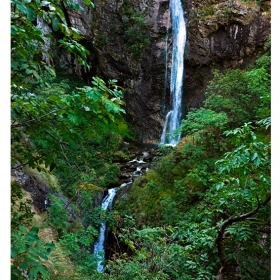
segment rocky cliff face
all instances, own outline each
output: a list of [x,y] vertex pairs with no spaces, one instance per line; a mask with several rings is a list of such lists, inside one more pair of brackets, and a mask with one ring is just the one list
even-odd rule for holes
[[187,16],[189,25],[188,36],[188,45],[186,49],[185,56],[186,65],[185,70],[185,80],[184,109],[186,110],[191,107],[197,107],[201,106],[204,99],[203,93],[205,89],[214,69],[226,70],[224,69],[244,68],[261,52],[267,35],[270,34],[270,18],[269,13],[264,13],[258,5],[254,4],[247,6],[241,1],[236,0],[220,1],[205,1],[187,1]]
[[[84,72],[75,65],[74,71],[86,80],[90,80],[92,75],[98,75],[105,79],[117,79],[120,85],[124,87],[124,97],[126,104],[127,119],[136,129],[138,141],[158,143],[166,114],[170,107],[169,81],[170,71],[172,42],[170,17],[168,0],[94,0],[95,7],[94,11],[85,6],[85,12],[68,13],[69,19],[72,25],[80,30],[85,37],[85,44],[92,54],[90,63],[92,68],[90,72]],[[185,53],[185,63],[183,105],[183,117],[190,108],[202,106],[205,89],[214,69],[222,69],[245,67],[262,49],[266,37],[270,32],[270,18],[257,4],[245,5],[243,1],[233,0],[224,1],[208,0],[195,1],[187,0],[182,0],[188,28],[187,41]],[[75,63],[69,59],[63,59],[64,66],[70,68],[70,63]],[[137,31],[137,25],[141,25],[142,15],[147,24]]]

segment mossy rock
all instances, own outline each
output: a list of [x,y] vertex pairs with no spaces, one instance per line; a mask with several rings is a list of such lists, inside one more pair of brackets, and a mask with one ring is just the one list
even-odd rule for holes
[[126,154],[122,151],[117,151],[112,154],[113,160],[113,162],[126,162],[130,160],[130,159],[129,155]]

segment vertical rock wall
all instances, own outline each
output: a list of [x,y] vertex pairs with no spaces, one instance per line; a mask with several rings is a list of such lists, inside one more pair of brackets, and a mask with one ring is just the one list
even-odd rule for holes
[[185,55],[185,80],[184,109],[185,114],[190,107],[200,107],[205,99],[204,92],[209,80],[211,79],[214,69],[218,69],[222,71],[227,69],[244,68],[258,56],[262,52],[266,37],[270,34],[270,16],[269,12],[263,12],[257,4],[246,5],[241,1],[236,0],[220,1],[212,0],[194,1],[186,0],[186,11],[189,25],[188,32],[188,42]]
[[[168,0],[94,0],[95,10],[85,6],[85,12],[68,12],[69,21],[73,26],[81,31],[85,38],[84,42],[91,53],[90,62],[92,71],[86,72],[81,69],[69,58],[63,60],[64,67],[71,69],[70,63],[75,64],[74,72],[86,81],[90,81],[92,75],[97,75],[104,79],[116,78],[124,89],[124,97],[126,104],[126,120],[134,126],[138,140],[143,142],[158,143],[166,114],[170,108],[169,82],[172,40]],[[213,0],[204,0],[198,1],[182,0],[188,27],[187,41],[185,55],[185,63],[183,105],[183,117],[191,107],[200,107],[203,103],[205,89],[214,69],[220,69],[243,68],[257,56],[262,49],[266,37],[270,32],[270,17],[256,5],[246,6],[242,1],[234,0],[223,1]],[[127,47],[126,26],[132,19],[125,12],[124,7],[140,11],[145,17],[147,28],[139,37],[145,35],[149,39],[150,43],[139,58],[134,57]],[[165,49],[168,44],[168,51]]]

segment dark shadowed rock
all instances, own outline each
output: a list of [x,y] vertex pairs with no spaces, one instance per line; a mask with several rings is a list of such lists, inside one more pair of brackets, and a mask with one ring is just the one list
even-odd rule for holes
[[[169,0],[95,0],[95,9],[86,6],[84,12],[72,12],[67,9],[70,22],[76,28],[85,36],[84,42],[91,53],[90,59],[91,71],[84,71],[69,54],[63,54],[59,56],[61,66],[81,77],[86,81],[90,81],[92,75],[97,75],[104,79],[110,79],[115,78],[124,89],[124,99],[126,103],[126,120],[134,126],[139,142],[158,143],[165,117],[171,106],[169,87],[172,42],[170,17],[169,12]],[[258,5],[254,4],[246,5],[242,2],[237,0],[220,1],[216,0],[204,0],[198,1],[182,0],[188,27],[187,32],[187,42],[185,52],[185,65],[183,91],[182,117],[186,115],[190,108],[201,106],[205,98],[204,93],[214,69],[222,70],[246,67],[262,50],[266,37],[270,32],[270,16],[262,11]],[[126,26],[132,22],[130,18],[124,11],[125,5],[129,5],[132,9],[140,11],[145,17],[147,24],[146,36],[151,42],[138,59],[127,49]],[[77,0],[83,6],[82,0]]]

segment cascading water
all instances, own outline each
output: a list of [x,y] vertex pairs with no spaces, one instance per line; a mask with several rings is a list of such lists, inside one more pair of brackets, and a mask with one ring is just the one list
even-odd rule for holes
[[[94,245],[94,248],[93,253],[94,257],[98,259],[97,268],[97,272],[102,272],[104,268],[104,263],[105,257],[104,259],[105,249],[106,229],[106,224],[107,223],[103,222],[100,228],[99,236],[97,240]],[[110,209],[114,200],[114,198],[117,193],[118,188],[113,188],[108,190],[108,195],[103,199],[102,204],[102,209],[107,210],[105,209]]]
[[186,26],[184,18],[184,14],[180,0],[170,0],[170,7],[172,27],[173,42],[172,53],[172,63],[171,68],[170,87],[170,91],[172,98],[172,110],[167,114],[160,142],[164,144],[176,145],[179,141],[180,135],[169,137],[166,133],[170,133],[180,127],[181,113],[182,87],[183,83],[184,59],[184,54],[186,39]]
[[[125,183],[123,183],[120,187],[109,189],[108,192],[107,196],[103,199],[101,207],[105,210],[109,209],[110,210],[112,209],[112,205],[114,201],[116,195],[120,189],[124,187],[133,183],[134,178],[136,178],[142,175],[143,175],[142,169],[143,168],[139,166],[146,163],[142,158],[138,159],[136,158],[132,160],[127,163],[131,163],[136,164],[136,170],[133,172],[129,182]],[[97,240],[94,244],[93,255],[95,260],[97,260],[97,271],[102,273],[104,269],[105,263],[104,265],[105,259],[105,246],[106,236],[107,226],[105,222],[103,222],[100,227],[99,236]],[[147,156],[150,154],[146,153],[148,154],[143,153],[143,156]],[[148,168],[146,167],[145,171],[147,172]]]

